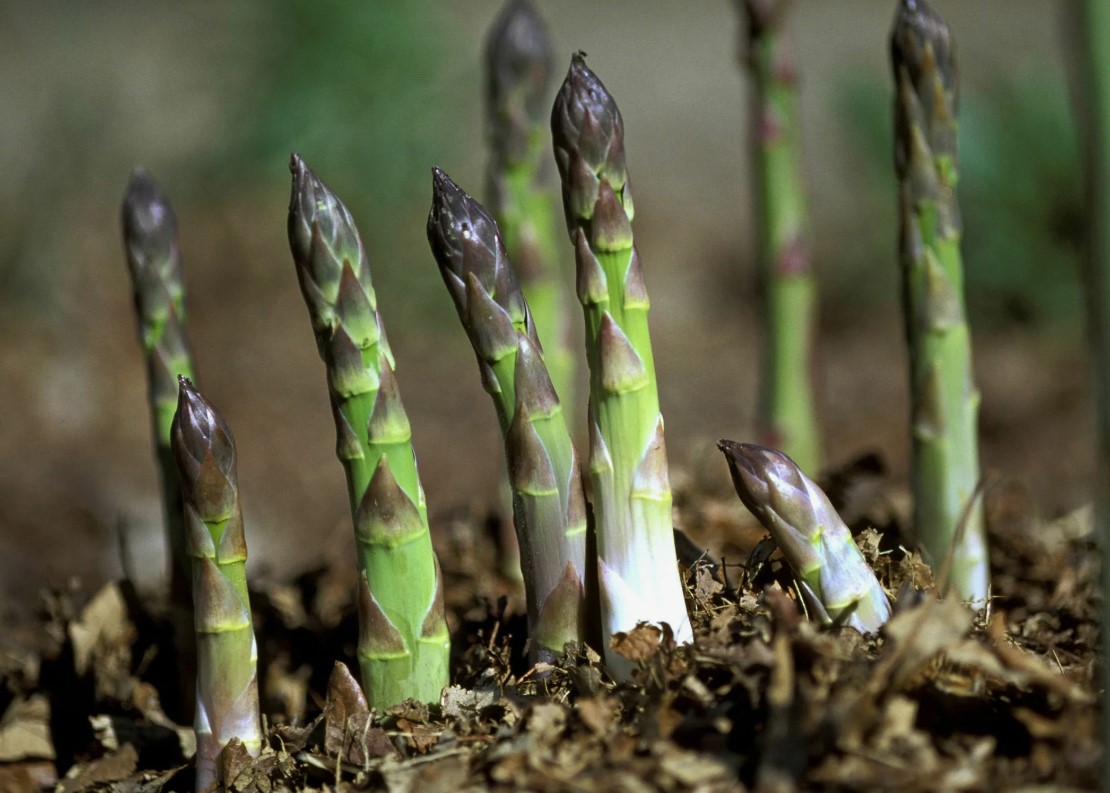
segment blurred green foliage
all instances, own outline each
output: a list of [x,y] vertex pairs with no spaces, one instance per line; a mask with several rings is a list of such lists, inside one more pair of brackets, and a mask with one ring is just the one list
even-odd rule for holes
[[[961,97],[959,137],[960,155],[960,194],[968,307],[974,325],[997,327],[1012,323],[1047,326],[1069,323],[1082,311],[1080,276],[1083,227],[1078,142],[1069,96],[1063,81],[1021,71],[1003,76],[988,90],[967,90]],[[840,111],[859,150],[854,155],[862,164],[865,193],[882,195],[890,207],[882,209],[882,217],[893,223],[895,186],[891,159],[893,155],[889,86],[869,80],[850,84],[842,96]],[[888,233],[866,233],[865,261],[895,260]],[[864,228],[877,228],[870,213],[870,221]]]

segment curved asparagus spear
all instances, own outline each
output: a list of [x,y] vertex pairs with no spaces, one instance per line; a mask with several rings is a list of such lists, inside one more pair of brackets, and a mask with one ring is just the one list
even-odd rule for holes
[[615,102],[597,77],[586,66],[583,55],[576,54],[553,107],[552,129],[568,227],[576,248],[577,292],[585,314],[587,356],[590,369],[590,471],[595,502],[603,634],[607,661],[619,671],[622,661],[607,647],[613,632],[630,630],[640,621],[669,622],[678,641],[688,641],[692,634],[678,571],[671,519],[671,495],[647,317],[649,304],[631,225],[633,209],[623,151],[623,121]]
[[175,214],[169,202],[149,173],[137,168],[132,174],[122,206],[123,235],[131,278],[140,339],[147,364],[148,394],[152,417],[154,443],[160,475],[163,511],[168,555],[167,566],[180,680],[182,684],[182,717],[186,719],[192,716],[191,682],[195,674],[191,570],[185,548],[181,486],[171,443],[171,426],[178,401],[178,375],[193,378],[193,367],[185,334],[184,285]]
[[485,53],[486,85],[486,109],[490,158],[487,174],[489,206],[500,230],[532,314],[554,388],[563,404],[574,405],[575,358],[570,348],[568,298],[559,271],[556,206],[552,192],[546,183],[544,109],[553,66],[551,44],[544,22],[529,0],[508,0],[488,34]]
[[442,576],[432,547],[424,493],[419,480],[408,421],[395,378],[393,357],[382,330],[365,250],[348,210],[295,154],[291,163],[293,177],[289,224],[290,246],[327,376],[337,434],[337,454],[345,468],[361,572],[359,592],[360,636],[358,652],[364,686],[371,705],[382,710],[407,698],[436,703],[449,680],[449,637],[444,613]]
[[889,602],[872,570],[855,544],[850,531],[841,519],[825,494],[791,459],[781,452],[760,446],[720,439],[718,446],[725,455],[736,491],[744,504],[770,533],[800,581],[800,588],[810,607],[825,623],[850,610],[846,623],[864,633],[875,633],[890,616]]
[[748,19],[748,62],[752,73],[751,138],[756,191],[760,264],[765,292],[764,313],[765,359],[759,414],[762,431],[770,444],[787,452],[803,470],[815,474],[820,468],[820,437],[810,368],[816,319],[817,292],[810,259],[807,211],[801,152],[800,115],[794,57],[786,22],[792,0],[742,0]]
[[579,466],[560,403],[549,378],[528,305],[518,285],[496,224],[485,208],[459,188],[447,175],[437,168],[433,170],[433,202],[428,221],[428,240],[478,359],[483,384],[493,399],[504,437],[514,504],[514,521],[521,550],[533,659],[549,660],[570,641],[583,641],[585,624],[584,604],[586,516]]
[[247,554],[236,476],[236,447],[229,426],[209,402],[182,376],[178,408],[172,426],[172,443],[183,487],[187,554],[191,557],[198,654],[195,721],[196,743],[196,790],[201,793],[217,782],[216,762],[223,747],[233,738],[238,738],[250,754],[257,756],[262,745],[256,669],[257,647],[253,630],[245,574]]
[[901,0],[890,40],[896,93],[894,109],[896,171],[900,181],[899,199],[901,223],[900,246],[906,331],[910,351],[914,517],[916,530],[934,565],[939,567],[950,551],[953,555],[952,582],[961,597],[981,605],[989,593],[988,553],[981,507],[970,508],[961,544],[951,549],[961,518],[979,480],[977,417],[980,397],[973,381],[970,340],[964,309],[959,212],[956,195],[957,167],[956,121],[957,77],[953,46],[946,23],[922,0]]

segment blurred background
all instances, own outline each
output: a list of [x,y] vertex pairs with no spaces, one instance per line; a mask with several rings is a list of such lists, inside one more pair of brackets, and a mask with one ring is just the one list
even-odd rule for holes
[[[136,570],[152,586],[161,576],[162,529],[141,361],[120,234],[119,205],[132,167],[150,168],[176,206],[187,276],[189,325],[201,389],[228,418],[238,442],[240,482],[254,570],[281,573],[305,568],[350,534],[324,379],[286,243],[290,151],[297,150],[352,208],[369,251],[435,526],[459,511],[495,509],[503,464],[495,418],[424,237],[433,163],[479,196],[485,183],[480,52],[499,0],[346,2],[315,0],[167,3],[115,0],[90,3],[0,1],[0,528],[1,613],[34,608],[40,588],[80,575],[89,585],[121,573],[119,536],[125,533]],[[1084,504],[1094,449],[1079,279],[1082,199],[1068,76],[1065,4],[1040,0],[935,0],[957,38],[962,71],[961,184],[969,307],[981,390],[983,462],[1048,518]],[[561,56],[582,48],[623,109],[637,212],[635,229],[653,303],[652,324],[670,457],[678,472],[724,470],[713,440],[752,437],[759,343],[747,143],[747,80],[738,60],[739,20],[731,2],[538,0]],[[877,0],[801,0],[793,13],[822,312],[819,384],[827,463],[834,467],[868,451],[879,452],[899,482],[907,475],[906,370],[899,305],[887,39],[894,3]]]

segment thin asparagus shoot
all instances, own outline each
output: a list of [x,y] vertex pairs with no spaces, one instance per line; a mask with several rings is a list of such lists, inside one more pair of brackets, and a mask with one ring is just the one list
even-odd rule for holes
[[648,322],[649,301],[631,227],[634,211],[625,163],[623,121],[616,102],[577,53],[555,101],[551,123],[567,225],[576,250],[577,293],[584,310],[587,354],[590,371],[589,427],[591,442],[589,464],[596,522],[603,645],[610,668],[621,674],[624,661],[608,646],[614,632],[631,630],[641,621],[669,623],[678,642],[688,641],[692,635],[677,564],[671,517],[671,494]]
[[484,387],[492,397],[504,438],[526,594],[532,659],[547,662],[570,641],[582,642],[585,628],[585,569],[586,513],[579,465],[560,403],[550,379],[529,308],[516,279],[497,225],[484,207],[458,187],[442,170],[433,168],[433,201],[428,221],[428,239],[462,323],[476,353]]
[[765,347],[759,413],[761,432],[767,443],[788,453],[803,470],[815,475],[820,467],[820,431],[816,413],[811,368],[817,309],[817,288],[811,265],[807,207],[801,149],[800,111],[793,49],[786,23],[793,0],[740,0],[747,17],[747,58],[752,78],[750,120],[759,261],[765,295],[763,321]]
[[810,609],[824,622],[835,620],[848,613],[846,624],[864,633],[875,633],[890,616],[889,602],[874,573],[855,544],[850,532],[823,491],[783,452],[756,445],[720,440],[717,445],[725,455],[736,491],[743,503],[770,533],[799,581],[799,587]]
[[979,478],[977,419],[980,397],[973,379],[969,328],[965,316],[960,245],[961,228],[957,196],[957,73],[953,43],[946,22],[922,0],[901,0],[890,41],[896,94],[894,105],[895,165],[899,180],[900,248],[906,333],[909,347],[912,439],[911,475],[914,497],[914,522],[917,533],[935,568],[952,552],[952,584],[963,599],[982,606],[989,594],[988,552],[981,505],[971,508],[961,544],[952,549],[961,514],[975,491]]
[[409,698],[436,704],[449,680],[449,638],[444,609],[442,576],[432,547],[426,503],[411,442],[411,431],[394,372],[394,361],[380,319],[365,249],[353,220],[346,207],[295,154],[290,164],[293,177],[288,227],[291,250],[321,357],[325,364],[337,436],[337,455],[344,466],[357,546],[360,577],[358,598],[360,631],[358,653],[363,684],[371,706],[382,710]]
[[570,347],[568,296],[559,268],[558,221],[555,195],[549,182],[544,118],[553,69],[552,47],[546,26],[530,0],[508,0],[488,33],[485,52],[487,135],[490,155],[487,172],[489,206],[500,230],[536,326],[536,334],[544,347],[546,364],[557,395],[564,405],[574,405],[575,357]]
[[238,738],[251,755],[257,756],[262,744],[257,679],[257,647],[252,625],[245,571],[247,552],[236,474],[236,446],[226,421],[186,378],[181,376],[179,405],[172,423],[172,443],[183,488],[186,547],[192,563],[192,583],[198,655],[195,710],[196,756],[196,790],[200,793],[219,783],[216,764],[221,750],[233,738]]
[[155,452],[159,470],[167,552],[167,567],[179,676],[182,686],[182,718],[192,717],[191,681],[195,674],[195,654],[192,605],[192,575],[186,549],[180,480],[171,444],[171,426],[178,403],[178,376],[194,378],[193,365],[185,333],[184,283],[175,212],[155,180],[143,169],[133,171],[122,206],[123,237],[130,273],[140,341],[145,356]]

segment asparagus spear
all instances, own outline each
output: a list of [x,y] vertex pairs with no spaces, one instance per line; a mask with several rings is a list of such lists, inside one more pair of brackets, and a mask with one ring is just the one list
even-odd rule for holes
[[875,633],[890,616],[889,602],[872,570],[855,544],[851,534],[822,490],[784,453],[757,445],[720,440],[717,445],[725,455],[736,491],[744,504],[771,534],[800,582],[800,589],[810,608],[826,623],[848,612],[847,624],[864,633]]
[[988,554],[981,507],[971,507],[959,546],[952,548],[963,512],[972,498],[979,478],[977,419],[980,397],[973,381],[969,332],[964,311],[959,212],[956,195],[957,169],[956,123],[957,77],[953,45],[946,23],[922,0],[901,0],[890,41],[896,93],[894,108],[896,171],[900,181],[899,196],[901,223],[900,245],[906,330],[910,354],[912,433],[912,479],[915,502],[914,517],[917,534],[937,567],[952,552],[952,583],[963,598],[982,605],[989,590]]
[[[132,174],[122,206],[123,235],[131,278],[140,339],[146,359],[155,451],[159,469],[168,557],[167,562],[180,682],[191,681],[195,674],[195,654],[191,589],[192,576],[185,546],[181,486],[171,443],[171,427],[178,400],[177,375],[193,378],[193,366],[185,334],[184,286],[175,214],[169,202],[148,172],[137,168]],[[191,684],[182,686],[183,700],[181,718],[191,718]]]
[[586,516],[579,466],[561,405],[549,377],[529,307],[516,280],[498,228],[485,208],[459,188],[440,168],[433,169],[433,202],[428,221],[428,239],[446,284],[475,351],[485,387],[493,399],[504,438],[514,505],[514,521],[521,550],[533,660],[549,661],[570,641],[583,641],[585,624],[584,604]]
[[529,0],[508,0],[492,27],[486,41],[486,111],[490,157],[487,174],[489,203],[530,308],[555,390],[563,404],[574,405],[575,359],[569,344],[568,298],[558,271],[557,218],[554,198],[546,183],[544,109],[553,66],[551,43],[544,22]]
[[293,154],[291,165],[293,177],[288,229],[290,245],[320,353],[324,361],[337,434],[337,454],[345,469],[361,572],[359,589],[360,635],[358,651],[363,683],[371,705],[382,710],[408,698],[437,703],[449,677],[449,638],[444,612],[442,576],[431,543],[425,499],[411,443],[411,432],[394,373],[394,362],[378,314],[367,256],[348,208]]
[[251,755],[258,756],[261,746],[257,676],[257,647],[252,626],[245,572],[247,552],[236,477],[236,447],[227,423],[187,378],[181,377],[179,403],[172,425],[172,443],[183,488],[186,548],[192,563],[192,590],[195,609],[198,656],[195,717],[196,749],[196,791],[207,791],[217,780],[217,760],[222,749],[232,738],[238,738]]
[[649,304],[639,257],[634,247],[631,223],[634,211],[625,164],[623,122],[617,105],[580,54],[576,54],[554,104],[552,126],[556,160],[562,181],[565,215],[576,252],[577,291],[585,316],[587,356],[590,370],[589,426],[591,441],[589,468],[595,502],[603,637],[608,664],[620,673],[623,664],[608,645],[614,632],[631,630],[639,621],[669,622],[678,641],[688,641],[692,636],[677,566],[671,519],[671,495],[647,317]]
[[812,272],[807,226],[808,220],[802,164],[797,76],[786,21],[793,0],[742,0],[748,19],[748,60],[752,75],[751,135],[758,221],[759,258],[765,292],[764,327],[765,358],[759,418],[763,434],[772,445],[787,452],[803,470],[816,474],[820,466],[820,433],[816,415],[810,369],[817,305],[816,282]]

